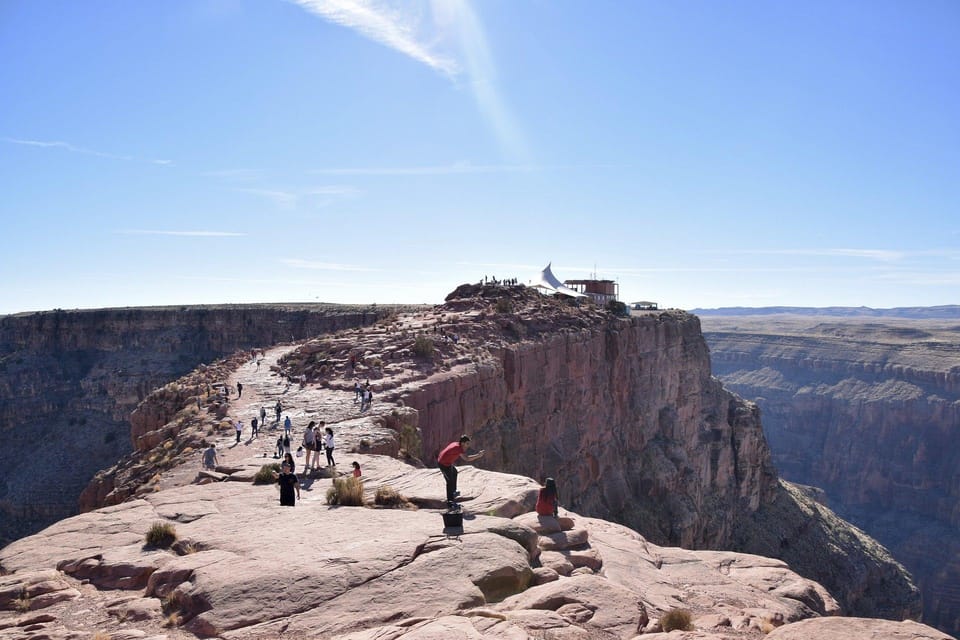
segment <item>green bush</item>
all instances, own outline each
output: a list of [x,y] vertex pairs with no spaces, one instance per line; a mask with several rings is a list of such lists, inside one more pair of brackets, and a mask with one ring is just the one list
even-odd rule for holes
[[434,351],[434,343],[432,339],[423,334],[418,334],[415,339],[413,347],[413,353],[420,357],[427,358],[432,356]]
[[360,478],[350,477],[343,478],[335,478],[332,485],[328,490],[326,496],[327,503],[331,505],[352,506],[364,506],[364,495],[363,484]]
[[159,548],[169,548],[177,539],[177,535],[174,527],[170,522],[156,521],[151,526],[145,536],[145,541],[148,546]]
[[276,482],[275,474],[279,474],[280,470],[280,463],[270,463],[262,466],[255,475],[253,482],[255,484],[272,484]]
[[693,630],[692,621],[692,616],[689,611],[684,609],[675,608],[666,612],[660,619],[661,626],[664,632],[669,632],[675,630],[689,631]]
[[496,312],[503,314],[511,313],[513,310],[513,303],[511,299],[506,297],[502,297],[497,299],[496,304]]

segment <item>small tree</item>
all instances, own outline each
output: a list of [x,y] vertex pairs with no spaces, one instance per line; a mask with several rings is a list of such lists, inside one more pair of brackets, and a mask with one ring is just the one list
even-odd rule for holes
[[684,609],[675,608],[666,612],[660,619],[661,626],[664,632],[669,632],[675,630],[689,631],[693,630],[692,623],[692,616],[690,612]]

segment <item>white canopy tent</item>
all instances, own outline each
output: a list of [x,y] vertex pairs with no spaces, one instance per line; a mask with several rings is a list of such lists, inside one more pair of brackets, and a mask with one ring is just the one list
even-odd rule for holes
[[560,294],[576,298],[587,298],[587,295],[570,288],[561,283],[558,279],[552,272],[551,267],[552,263],[548,263],[548,265],[542,270],[539,282],[532,285],[534,287],[549,294]]

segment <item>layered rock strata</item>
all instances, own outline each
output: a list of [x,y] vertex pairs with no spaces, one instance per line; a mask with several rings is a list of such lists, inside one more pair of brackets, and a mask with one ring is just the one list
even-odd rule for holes
[[765,316],[702,317],[715,372],[728,388],[760,404],[767,436],[777,467],[787,479],[822,488],[832,508],[888,547],[913,574],[923,595],[924,621],[955,634],[960,633],[960,451],[960,330],[956,320],[811,317]]
[[391,308],[316,305],[246,305],[211,307],[166,307],[37,312],[0,317],[0,475],[0,545],[76,512],[78,495],[94,473],[110,465],[132,450],[128,418],[136,406],[151,392],[199,366],[242,349],[250,349],[371,323],[395,311]]

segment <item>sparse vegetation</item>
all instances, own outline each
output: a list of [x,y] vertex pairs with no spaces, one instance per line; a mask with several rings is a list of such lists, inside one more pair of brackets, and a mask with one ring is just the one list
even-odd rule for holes
[[432,339],[423,334],[418,334],[415,339],[414,344],[412,349],[413,353],[419,357],[426,358],[432,357],[434,350],[434,343]]
[[111,640],[112,637],[108,632],[98,631],[92,636],[92,640]]
[[359,446],[361,450],[369,449],[371,445],[370,440],[366,438],[361,438],[359,442]]
[[145,537],[145,541],[148,546],[159,548],[168,548],[177,540],[177,535],[174,527],[170,522],[157,521],[152,524]]
[[511,299],[507,297],[502,297],[497,299],[495,307],[497,312],[502,314],[513,313],[513,303]]
[[379,506],[395,508],[398,507],[405,507],[409,505],[409,501],[395,489],[388,485],[384,485],[377,488],[374,499],[374,503]]
[[661,626],[664,632],[668,633],[674,630],[690,631],[693,630],[692,621],[692,614],[686,609],[675,608],[666,612],[660,619]]
[[327,503],[331,505],[352,506],[364,506],[364,496],[362,479],[351,477],[342,478],[335,478],[332,485],[328,490],[326,496]]
[[26,591],[22,589],[18,597],[12,600],[12,609],[21,613],[25,613],[29,611],[31,607],[31,600]]
[[280,470],[280,463],[270,463],[262,466],[255,475],[253,480],[253,484],[272,484],[276,482],[276,478],[274,474],[279,474]]
[[399,445],[401,454],[408,458],[420,458],[422,450],[422,442],[419,431],[415,426],[405,423],[400,426],[398,437]]

